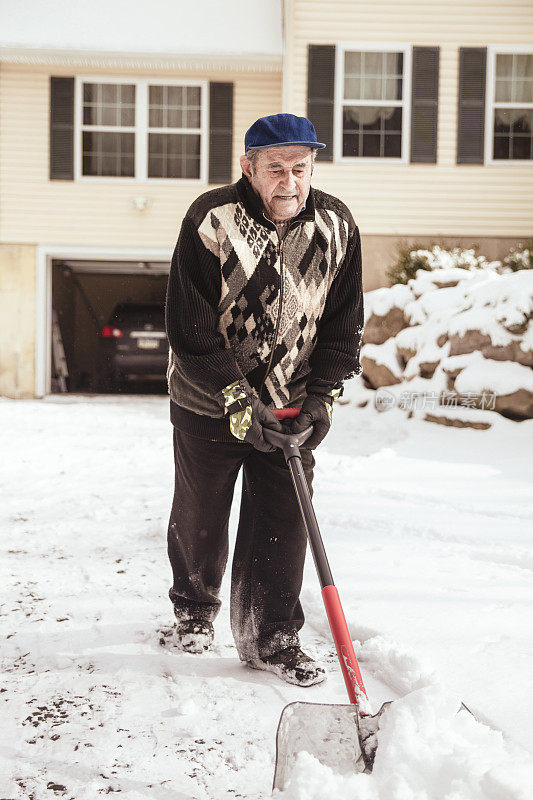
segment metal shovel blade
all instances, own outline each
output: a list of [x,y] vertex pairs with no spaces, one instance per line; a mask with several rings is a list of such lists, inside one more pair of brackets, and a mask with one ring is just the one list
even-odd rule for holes
[[276,743],[276,761],[273,788],[283,791],[288,784],[299,753],[305,751],[340,775],[348,775],[360,772],[371,772],[377,746],[377,732],[381,715],[389,703],[385,703],[375,716],[361,716],[355,704],[324,704],[295,702],[288,705],[283,709],[278,727]]
[[[289,783],[299,753],[305,751],[339,775],[351,775],[355,773],[372,773],[378,742],[378,734],[381,717],[393,700],[383,704],[376,715],[361,715],[356,704],[325,704],[294,702],[284,707],[279,721],[276,743],[276,761],[273,788],[283,791]],[[463,702],[457,713],[468,713],[477,719]]]

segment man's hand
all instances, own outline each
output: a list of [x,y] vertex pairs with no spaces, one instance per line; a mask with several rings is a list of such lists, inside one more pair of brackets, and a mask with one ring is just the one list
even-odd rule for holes
[[277,448],[267,442],[263,435],[263,426],[282,433],[284,428],[271,411],[254,395],[247,379],[242,379],[222,389],[226,412],[229,416],[230,429],[235,438],[250,444],[255,448],[263,452],[274,452]]
[[322,441],[329,431],[332,423],[333,403],[343,392],[343,385],[320,382],[308,388],[307,396],[302,405],[299,415],[292,421],[291,432],[296,434],[313,425],[313,432],[303,446],[307,449],[315,449]]

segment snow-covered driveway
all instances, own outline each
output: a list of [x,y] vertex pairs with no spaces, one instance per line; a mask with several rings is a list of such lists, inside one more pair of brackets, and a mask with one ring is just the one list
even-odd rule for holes
[[[0,798],[38,800],[60,797],[90,800],[111,792],[136,800],[213,800],[268,797],[271,787],[277,722],[283,706],[290,701],[345,702],[343,683],[335,661],[312,563],[308,558],[302,601],[308,618],[301,637],[309,652],[325,660],[330,676],[324,685],[302,690],[282,683],[272,675],[249,670],[238,662],[230,635],[226,580],[214,651],[204,656],[178,654],[165,645],[164,631],[172,625],[165,538],[173,481],[168,399],[161,397],[67,397],[36,401],[0,401],[2,456],[0,464],[2,568],[1,628],[3,677],[1,689]],[[513,423],[495,415],[491,431],[459,430],[408,418],[398,408],[379,414],[371,407],[356,407],[365,390],[352,385],[345,395],[352,401],[335,409],[334,429],[316,455],[315,508],[374,709],[385,699],[401,697],[383,732],[374,774],[342,779],[303,756],[295,782],[283,796],[303,800],[342,796],[360,800],[527,800],[533,797],[533,761],[525,748],[533,748],[533,531],[532,464],[533,422]],[[454,713],[459,696],[486,725]],[[234,534],[239,491],[237,487],[231,525]]]

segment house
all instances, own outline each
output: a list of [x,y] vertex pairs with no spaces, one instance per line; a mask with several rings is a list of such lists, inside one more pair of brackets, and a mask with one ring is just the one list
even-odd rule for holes
[[320,154],[313,183],[341,197],[349,206],[362,232],[365,290],[385,284],[385,271],[399,240],[478,245],[487,257],[503,256],[511,245],[531,235],[533,212],[533,6],[528,2],[465,1],[453,5],[444,0],[422,5],[414,0],[321,0],[274,0],[183,3],[160,0],[127,6],[118,0],[61,3],[22,0],[0,6],[0,303],[3,324],[0,336],[0,394],[13,397],[46,396],[52,389],[52,332],[55,309],[69,368],[69,389],[90,390],[95,372],[98,333],[118,299],[163,299],[170,258],[183,214],[191,201],[209,187],[238,179],[244,131],[255,118],[283,110],[310,117],[327,149]]

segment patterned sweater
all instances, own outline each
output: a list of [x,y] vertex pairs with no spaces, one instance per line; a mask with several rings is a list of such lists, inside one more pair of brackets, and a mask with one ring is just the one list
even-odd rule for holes
[[292,219],[282,241],[248,180],[243,176],[237,183],[204,193],[192,205],[184,218],[172,260],[167,292],[166,323],[170,346],[168,378],[172,424],[194,435],[225,441],[234,441],[224,414],[223,388],[244,376],[266,405],[273,407],[299,407],[305,397],[306,387],[316,380],[339,382],[360,373],[359,355],[363,325],[363,302],[360,234],[347,207],[337,199],[312,187],[303,210]]

